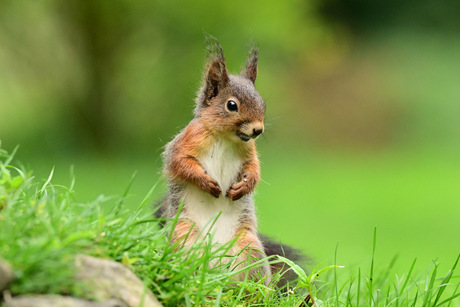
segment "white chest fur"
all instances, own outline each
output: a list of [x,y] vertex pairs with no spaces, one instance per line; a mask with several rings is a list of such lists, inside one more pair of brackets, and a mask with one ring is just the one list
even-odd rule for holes
[[[233,238],[237,229],[242,210],[242,205],[245,201],[245,197],[235,202],[224,196],[226,192],[237,179],[242,166],[242,161],[235,150],[231,141],[221,140],[216,140],[208,152],[204,153],[202,157],[197,158],[209,176],[218,182],[222,192],[218,199],[190,184],[186,188],[184,192],[184,205],[187,209],[180,217],[191,219],[199,228],[203,235],[210,231],[213,234],[214,242],[224,243]],[[220,213],[220,215],[211,230],[210,227]]]
[[241,170],[242,162],[241,158],[236,153],[234,144],[227,140],[217,139],[212,146],[209,151],[200,158],[199,157],[200,162],[209,175],[218,182],[220,187],[225,191],[235,182],[240,171]]

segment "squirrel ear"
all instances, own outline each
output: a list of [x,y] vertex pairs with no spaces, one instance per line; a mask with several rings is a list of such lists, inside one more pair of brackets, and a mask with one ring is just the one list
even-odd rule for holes
[[212,98],[216,97],[220,91],[228,85],[229,79],[228,72],[226,67],[224,57],[220,57],[212,60],[207,70],[205,78],[204,95],[204,102],[209,105],[210,105]]
[[257,76],[257,72],[258,68],[257,69],[258,61],[258,49],[254,46],[250,49],[249,55],[246,64],[246,68],[244,72],[241,72],[243,76],[249,79],[250,79],[254,84]]

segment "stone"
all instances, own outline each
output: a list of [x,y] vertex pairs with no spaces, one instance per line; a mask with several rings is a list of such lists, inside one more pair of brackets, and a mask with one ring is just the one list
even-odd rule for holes
[[85,289],[88,296],[97,300],[105,300],[113,298],[125,302],[130,307],[136,307],[140,306],[149,307],[158,307],[162,305],[153,294],[135,274],[125,266],[117,262],[105,259],[97,258],[85,255],[77,255],[75,259],[76,271],[76,280],[82,282],[86,285]]
[[111,299],[104,301],[98,302],[81,299],[67,296],[55,295],[35,295],[23,295],[10,298],[5,298],[5,302],[4,307],[51,307],[49,306],[58,307],[129,307],[126,303],[120,300],[116,299]]
[[1,292],[7,288],[9,284],[13,281],[14,277],[14,274],[10,264],[0,259],[0,292]]

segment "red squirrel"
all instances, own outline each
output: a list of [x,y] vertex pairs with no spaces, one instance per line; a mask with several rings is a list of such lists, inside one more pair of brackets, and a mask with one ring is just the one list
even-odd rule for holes
[[[223,244],[236,238],[236,243],[230,252],[234,255],[240,254],[236,262],[238,267],[254,262],[270,254],[284,254],[285,248],[270,242],[262,242],[262,237],[258,234],[253,192],[260,179],[260,166],[254,140],[264,132],[265,102],[255,87],[258,68],[258,51],[256,47],[251,48],[246,64],[240,75],[229,74],[221,45],[214,41],[209,54],[202,85],[196,99],[195,117],[165,148],[163,155],[164,163],[164,173],[168,182],[169,191],[158,214],[170,219],[175,217],[182,201],[183,206],[179,216],[179,220],[173,230],[172,243],[181,242],[180,246],[188,246],[207,233],[212,233],[213,243]],[[280,269],[277,265],[271,267],[266,263],[249,271],[250,278],[255,279],[264,278],[266,285],[270,282],[272,273]],[[245,276],[245,272],[235,278],[241,281]],[[211,230],[209,226],[217,216],[217,220]]]

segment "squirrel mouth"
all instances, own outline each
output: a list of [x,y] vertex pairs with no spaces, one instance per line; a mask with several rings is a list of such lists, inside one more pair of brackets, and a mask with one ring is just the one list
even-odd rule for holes
[[246,135],[246,134],[239,131],[235,134],[243,141],[246,142],[250,140],[251,138],[250,136]]

